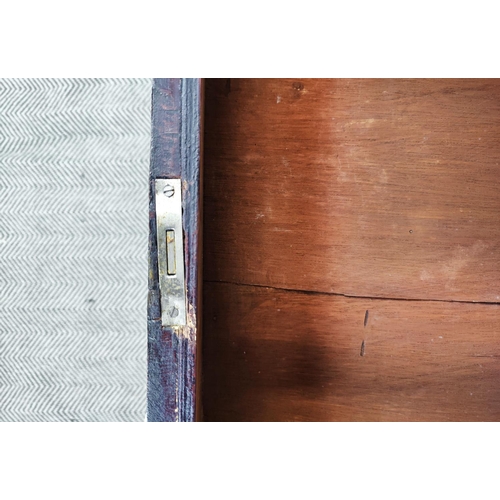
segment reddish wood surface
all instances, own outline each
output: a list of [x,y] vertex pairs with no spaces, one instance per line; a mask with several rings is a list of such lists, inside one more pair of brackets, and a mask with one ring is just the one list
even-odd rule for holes
[[207,211],[205,255],[206,279],[365,296],[499,302],[500,298],[500,195],[500,80],[258,80],[207,81],[205,206]]
[[205,283],[204,324],[204,411],[206,420],[225,421],[478,421],[500,420],[500,334],[499,330],[500,306],[495,305],[349,298],[229,284]]
[[500,80],[207,80],[205,134],[205,264],[204,404],[206,420],[499,420],[500,396],[498,385],[500,274]]

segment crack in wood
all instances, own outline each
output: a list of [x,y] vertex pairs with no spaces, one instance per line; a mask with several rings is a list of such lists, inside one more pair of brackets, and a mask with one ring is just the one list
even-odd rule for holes
[[355,299],[376,300],[396,301],[417,302],[455,303],[481,305],[500,305],[500,301],[474,301],[450,299],[432,299],[396,297],[376,296],[371,296],[351,294],[338,292],[330,292],[311,290],[307,290],[258,284],[242,283],[223,280],[204,280],[204,283],[218,283],[239,286],[265,288],[275,290],[298,293],[307,295],[335,296]]

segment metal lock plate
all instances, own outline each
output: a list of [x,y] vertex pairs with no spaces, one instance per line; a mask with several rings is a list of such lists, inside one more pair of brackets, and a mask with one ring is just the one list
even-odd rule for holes
[[155,190],[158,260],[159,282],[161,301],[161,316],[162,326],[179,326],[186,325],[186,293],[185,286],[182,212],[181,179],[155,179]]

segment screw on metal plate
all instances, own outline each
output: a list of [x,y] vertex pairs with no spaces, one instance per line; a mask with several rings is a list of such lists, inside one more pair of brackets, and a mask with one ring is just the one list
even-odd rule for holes
[[163,194],[168,197],[170,198],[171,197],[175,194],[175,188],[170,184],[165,185],[165,186],[163,190]]
[[168,313],[170,317],[174,318],[178,316],[179,314],[179,310],[176,306],[173,306],[169,309]]
[[155,179],[156,219],[157,227],[158,267],[162,326],[181,326],[186,324],[186,297],[184,267],[184,260],[181,187],[181,179]]

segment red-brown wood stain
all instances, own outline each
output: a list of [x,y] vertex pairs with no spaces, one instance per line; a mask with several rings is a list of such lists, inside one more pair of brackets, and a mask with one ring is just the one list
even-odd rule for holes
[[500,396],[497,387],[498,336],[496,327],[500,300],[500,227],[497,222],[500,209],[500,82],[496,80],[373,80],[227,79],[206,81],[204,181],[204,295],[203,402],[206,420],[497,420],[500,416]]

